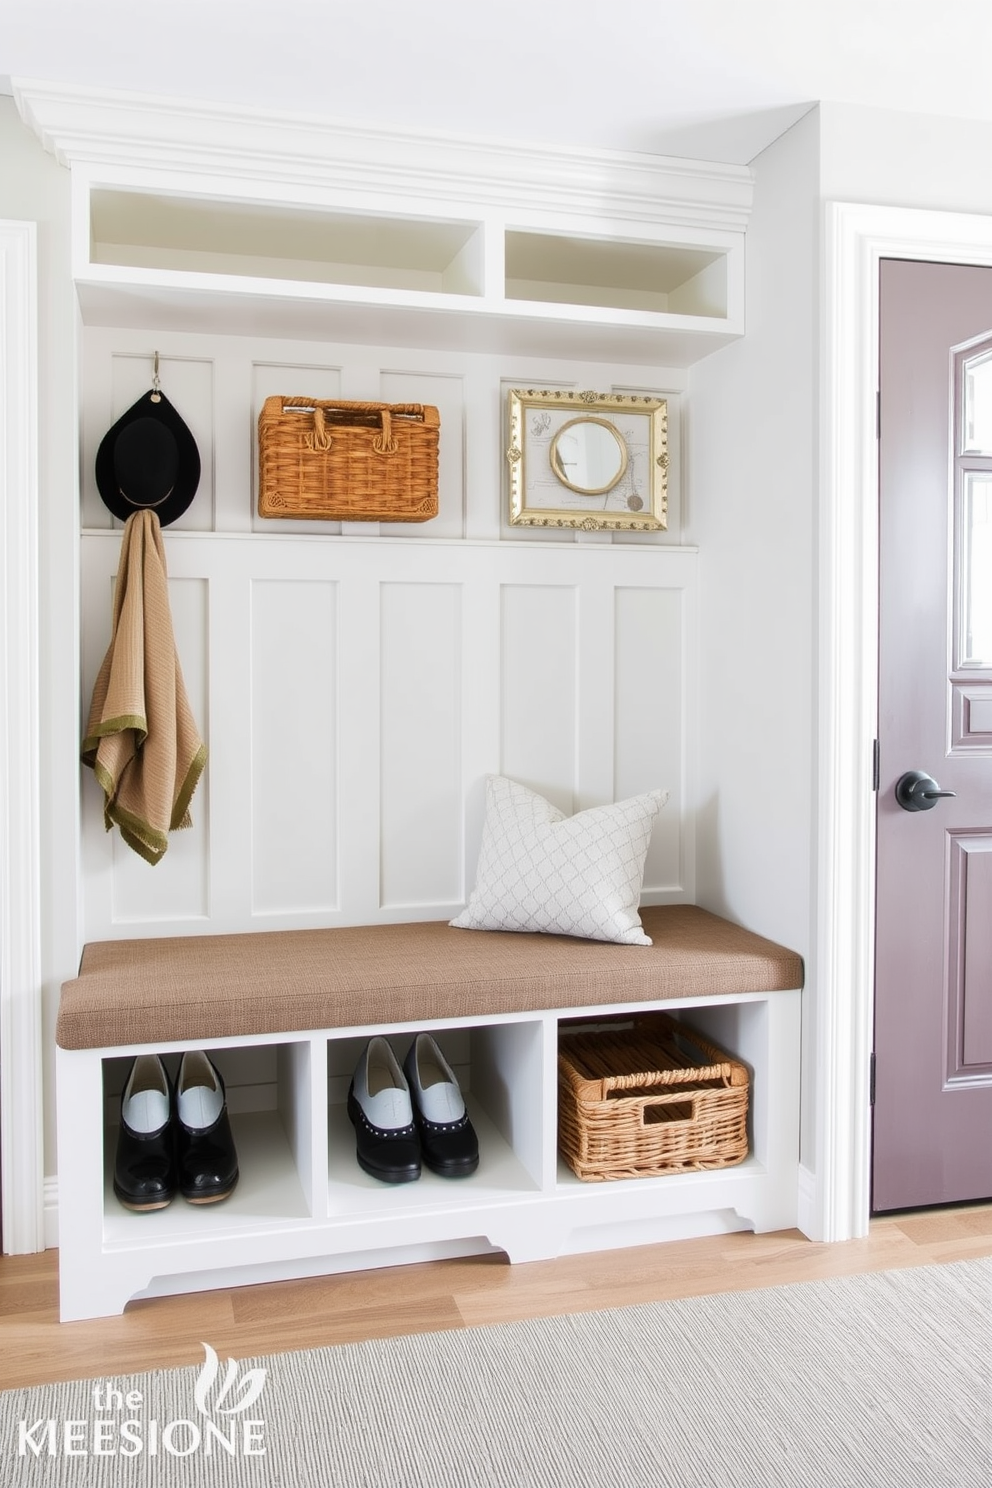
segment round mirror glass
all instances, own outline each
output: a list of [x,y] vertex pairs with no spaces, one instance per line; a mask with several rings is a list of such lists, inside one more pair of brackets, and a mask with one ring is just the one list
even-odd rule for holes
[[622,477],[627,467],[628,454],[625,442],[615,427],[606,420],[589,415],[570,420],[562,425],[553,438],[550,448],[550,461],[554,474],[569,489],[580,494],[597,495],[610,491]]

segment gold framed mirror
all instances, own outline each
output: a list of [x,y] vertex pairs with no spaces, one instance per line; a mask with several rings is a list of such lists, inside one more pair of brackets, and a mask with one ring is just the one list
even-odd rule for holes
[[668,471],[667,400],[657,396],[512,388],[508,394],[510,521],[513,526],[576,527],[585,530],[658,531],[667,527],[667,475]]

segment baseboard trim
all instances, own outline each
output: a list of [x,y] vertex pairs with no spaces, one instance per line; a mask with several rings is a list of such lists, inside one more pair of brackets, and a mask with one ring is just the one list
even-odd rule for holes
[[43,1241],[45,1249],[59,1248],[59,1213],[58,1176],[47,1176],[43,1183]]

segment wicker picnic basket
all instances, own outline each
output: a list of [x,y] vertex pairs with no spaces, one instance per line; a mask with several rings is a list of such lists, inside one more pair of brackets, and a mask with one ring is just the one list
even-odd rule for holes
[[438,515],[439,413],[431,405],[325,400],[274,395],[265,399],[259,419],[259,479],[258,512],[261,517],[355,521],[422,522]]
[[690,1028],[664,1013],[649,1013],[620,1026],[581,1031],[562,1030],[559,1037],[559,1146],[564,1158],[578,1177],[588,1182],[715,1169],[739,1163],[747,1156],[748,1069]]

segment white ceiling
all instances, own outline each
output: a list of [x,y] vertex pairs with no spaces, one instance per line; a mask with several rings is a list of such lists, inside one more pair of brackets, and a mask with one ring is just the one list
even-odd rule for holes
[[976,119],[992,119],[992,95],[987,66],[992,38],[992,0],[629,0],[623,5],[598,0],[308,0],[4,0],[0,16],[0,75],[228,103],[346,120],[549,143],[640,150],[745,164],[820,99]]

